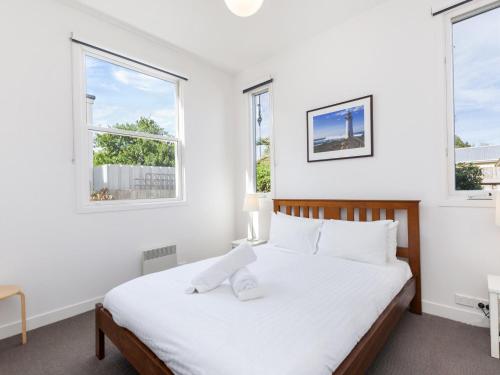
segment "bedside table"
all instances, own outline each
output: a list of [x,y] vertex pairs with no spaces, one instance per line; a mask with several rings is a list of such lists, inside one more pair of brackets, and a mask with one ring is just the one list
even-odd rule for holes
[[491,348],[491,356],[498,359],[499,357],[499,346],[500,342],[499,327],[499,316],[498,301],[500,297],[500,276],[488,275],[489,304],[490,312],[490,326]]
[[244,242],[248,242],[251,246],[256,246],[264,244],[268,241],[264,240],[257,240],[259,239],[252,240],[244,239],[240,239],[232,242],[232,249],[236,248],[238,246]]

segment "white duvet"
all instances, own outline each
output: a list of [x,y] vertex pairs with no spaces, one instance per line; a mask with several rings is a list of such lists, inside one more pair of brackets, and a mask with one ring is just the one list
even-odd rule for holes
[[341,363],[411,276],[411,271],[406,263],[399,261],[391,265],[379,266],[326,256],[297,254],[269,245],[255,247],[258,260],[248,267],[258,278],[266,297],[243,303],[236,298],[227,282],[211,292],[191,295],[183,293],[193,276],[211,264],[215,258],[210,259],[139,278],[116,287],[105,296],[104,305],[111,313],[115,322],[131,331],[178,375],[330,375]]

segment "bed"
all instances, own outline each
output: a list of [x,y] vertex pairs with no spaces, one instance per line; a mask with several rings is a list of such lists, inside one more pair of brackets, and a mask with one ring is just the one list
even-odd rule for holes
[[291,200],[274,200],[274,210],[295,216],[367,221],[385,219],[394,219],[396,214],[404,213],[408,246],[398,248],[398,256],[403,259],[389,266],[379,266],[326,256],[299,254],[271,245],[264,245],[254,248],[259,260],[248,267],[260,280],[266,291],[265,298],[243,303],[235,299],[228,285],[224,285],[206,295],[186,295],[183,291],[193,275],[210,265],[216,259],[210,259],[133,280],[117,287],[107,294],[103,305],[96,305],[96,354],[99,359],[104,359],[104,338],[106,334],[140,374],[174,374],[178,375],[219,374],[286,374],[290,375],[313,374],[361,374],[367,370],[406,309],[421,314],[420,287],[419,230],[418,201],[381,201]]

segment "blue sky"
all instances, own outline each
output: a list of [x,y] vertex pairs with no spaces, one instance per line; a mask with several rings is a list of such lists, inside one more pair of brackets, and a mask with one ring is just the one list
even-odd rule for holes
[[176,88],[175,84],[88,56],[86,56],[86,69],[87,93],[96,96],[93,110],[94,124],[108,127],[119,123],[134,122],[143,116],[154,120],[172,135],[176,135],[176,123],[175,118],[176,114],[175,93]]
[[[337,138],[345,135],[345,119],[344,117],[348,110],[342,110],[335,112],[321,115],[313,117],[313,134],[314,140],[321,138],[328,137]],[[362,132],[364,128],[364,106],[349,108],[353,116],[353,125],[354,133]]]
[[457,23],[453,26],[454,56],[455,125],[455,133],[464,140],[476,146],[485,145],[500,145],[500,7],[493,10]]

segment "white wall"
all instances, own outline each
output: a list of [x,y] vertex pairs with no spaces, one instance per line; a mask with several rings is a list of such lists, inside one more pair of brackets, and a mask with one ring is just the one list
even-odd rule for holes
[[[21,285],[26,293],[31,327],[86,310],[112,287],[139,275],[141,250],[176,242],[180,261],[190,261],[219,254],[230,248],[230,242],[234,237],[233,162],[226,156],[231,153],[233,93],[233,78],[186,53],[58,2],[50,0],[5,0],[0,3],[0,44],[2,48],[0,63],[0,141],[0,284],[13,283]],[[189,76],[190,80],[185,86],[187,206],[95,214],[76,214],[75,171],[72,162],[72,72],[70,35],[72,31],[99,41],[119,51]],[[20,326],[12,323],[19,319],[18,301],[8,299],[0,304],[0,337],[15,333]]]
[[[444,89],[444,18],[430,16],[430,0],[391,0],[319,35],[312,40],[239,74],[236,86],[238,90],[263,77],[270,75],[274,78],[275,160],[275,196],[281,198],[421,199],[421,227],[424,311],[475,324],[486,324],[478,310],[463,308],[454,303],[454,293],[460,293],[483,298],[487,298],[486,277],[488,273],[500,273],[500,228],[495,227],[493,208],[441,207],[447,192],[446,163],[446,135]],[[368,94],[374,94],[374,157],[314,163],[306,163],[306,111]],[[239,134],[236,146],[240,150],[248,150],[248,115],[246,98],[239,94]],[[238,153],[236,200],[242,202],[248,163],[249,151]],[[238,215],[238,234],[245,234],[244,217]]]

